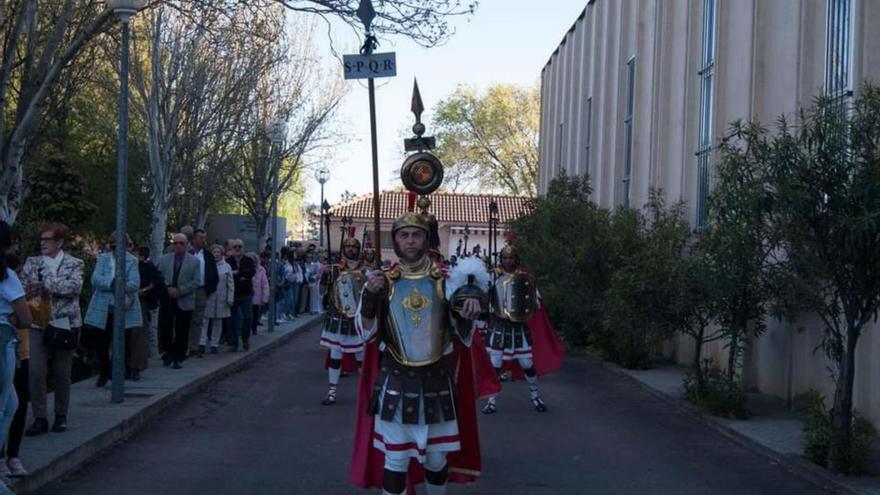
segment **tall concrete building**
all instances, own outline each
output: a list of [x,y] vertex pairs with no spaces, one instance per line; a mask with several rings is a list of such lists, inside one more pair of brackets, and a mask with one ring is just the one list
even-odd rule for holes
[[[707,196],[711,187],[716,145],[734,120],[756,118],[770,127],[780,115],[794,117],[798,108],[809,105],[814,96],[825,94],[844,100],[852,97],[864,81],[880,81],[880,0],[590,0],[542,71],[539,192],[543,194],[552,178],[563,172],[569,175],[591,175],[595,202],[605,207],[645,205],[651,188],[661,188],[669,200],[686,200],[689,218],[696,226],[705,221]],[[745,379],[762,390],[788,399],[813,387],[828,394],[832,391],[823,355],[812,352],[822,339],[822,324],[807,317],[794,325],[771,322],[767,333],[755,342],[746,355]],[[880,423],[880,328],[872,328],[864,335],[857,360],[856,408]],[[684,363],[692,351],[684,339],[676,343],[674,355]],[[710,350],[723,363],[723,349]]]

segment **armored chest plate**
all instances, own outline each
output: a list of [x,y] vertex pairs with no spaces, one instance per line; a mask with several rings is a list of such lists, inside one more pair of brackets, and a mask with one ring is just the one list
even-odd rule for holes
[[448,305],[445,298],[442,279],[436,279],[429,275],[417,278],[401,278],[391,281],[389,297],[388,326],[385,339],[389,351],[398,363],[410,366],[424,366],[438,361],[451,338],[451,331],[448,320]]
[[366,282],[366,277],[363,272],[359,271],[345,271],[341,273],[336,281],[332,295],[332,299],[334,306],[339,313],[349,318],[355,318],[362,290]]
[[530,319],[538,308],[537,285],[533,276],[526,272],[517,271],[517,272],[503,275],[498,281],[496,287],[496,293],[498,304],[496,310],[501,317],[517,322],[524,322]]

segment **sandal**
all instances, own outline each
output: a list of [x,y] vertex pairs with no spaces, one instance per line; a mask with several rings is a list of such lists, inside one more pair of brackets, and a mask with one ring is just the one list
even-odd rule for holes
[[321,405],[327,406],[336,404],[336,392],[335,388],[329,390],[327,396],[321,403]]
[[547,412],[547,408],[545,404],[541,398],[540,397],[536,397],[531,399],[532,404],[536,411],[539,412]]
[[493,414],[497,412],[497,407],[495,403],[493,402],[488,402],[482,407],[481,412],[484,414]]

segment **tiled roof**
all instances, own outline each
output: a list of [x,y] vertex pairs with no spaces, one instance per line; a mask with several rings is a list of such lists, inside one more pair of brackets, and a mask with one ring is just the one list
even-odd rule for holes
[[[435,193],[429,196],[432,203],[430,210],[440,223],[476,224],[489,222],[489,204],[493,197],[498,205],[500,223],[505,224],[527,212],[532,199],[527,197],[503,195],[445,193]],[[373,219],[373,194],[366,194],[332,207],[329,213],[335,218],[348,216],[358,219]],[[384,220],[394,220],[406,211],[408,192],[382,191],[380,199],[380,218]]]

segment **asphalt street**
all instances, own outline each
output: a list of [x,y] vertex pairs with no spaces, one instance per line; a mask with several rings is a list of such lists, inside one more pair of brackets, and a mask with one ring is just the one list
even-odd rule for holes
[[[571,357],[561,372],[542,380],[542,390],[550,411],[542,414],[532,411],[524,383],[508,384],[494,416],[480,416],[484,475],[475,485],[450,488],[449,494],[587,494],[642,495],[651,494],[772,495],[826,493],[776,464],[733,443],[631,383],[589,361]],[[106,453],[80,471],[46,487],[41,495],[162,494],[226,495],[239,494],[364,494],[348,485],[347,476],[353,428],[356,376],[341,380],[338,404],[330,407],[320,406],[326,389],[322,350],[318,346],[318,330],[302,333],[254,365],[218,383],[168,412],[134,437]]]

